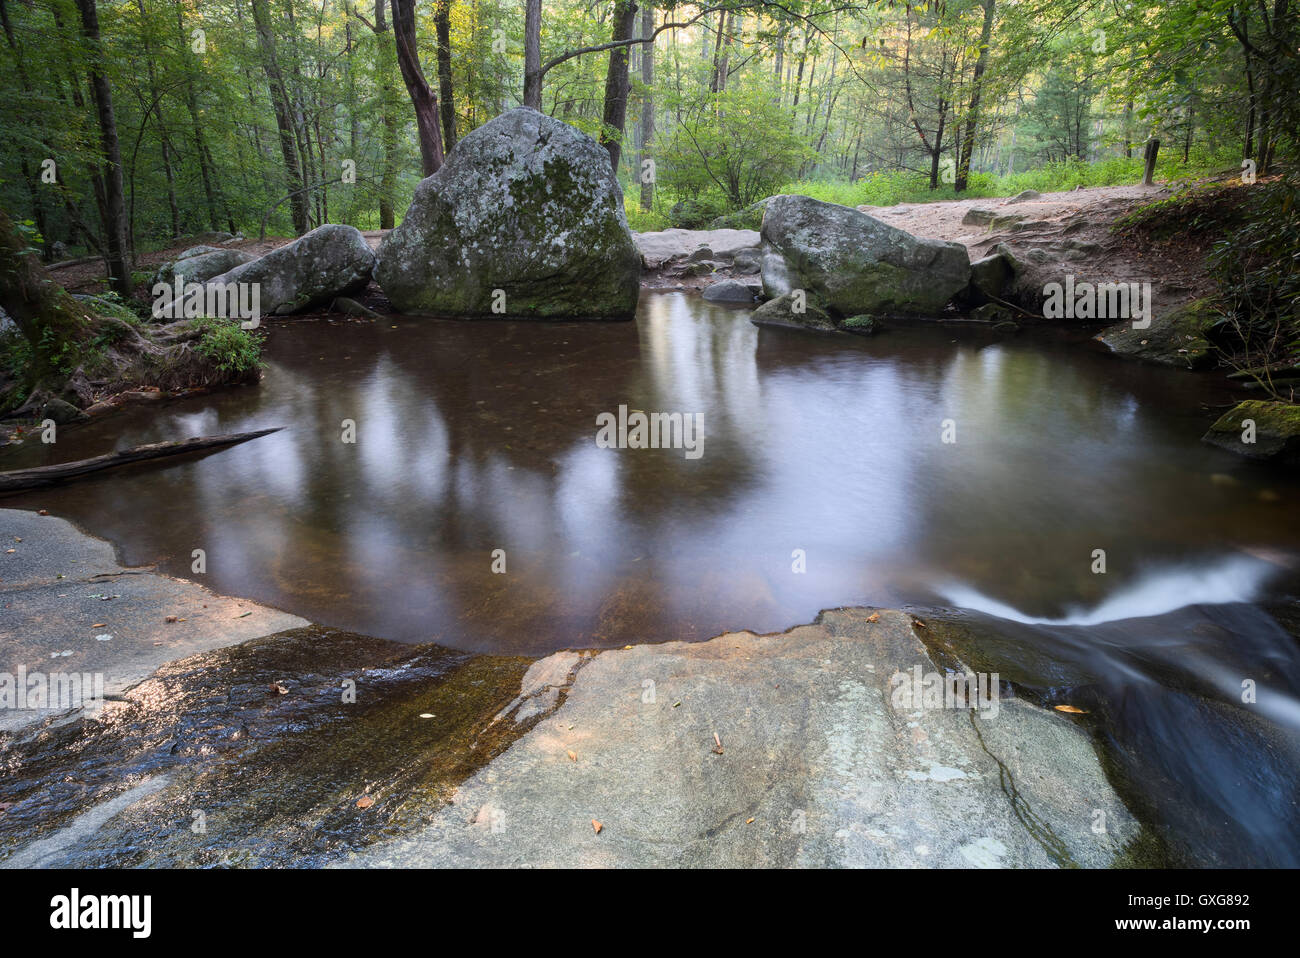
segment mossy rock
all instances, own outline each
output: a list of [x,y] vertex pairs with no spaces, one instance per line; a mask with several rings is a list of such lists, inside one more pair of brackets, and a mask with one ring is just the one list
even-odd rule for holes
[[866,314],[858,314],[843,320],[842,329],[860,335],[872,335],[880,332],[883,328],[876,317]]
[[1135,329],[1131,320],[1106,328],[1097,338],[1118,355],[1150,363],[1192,369],[1211,368],[1217,359],[1206,332],[1221,319],[1221,312],[1213,298],[1207,298],[1187,303],[1168,311],[1154,311],[1147,329]]
[[634,314],[639,295],[641,255],[628,228],[621,189],[610,167],[608,152],[584,133],[535,110],[523,107],[506,112],[463,138],[440,170],[420,183],[404,220],[382,243],[374,276],[399,312],[467,318],[626,319]]
[[1214,423],[1203,437],[1203,441],[1250,459],[1283,462],[1289,465],[1300,465],[1300,406],[1275,401],[1249,400],[1241,403]]

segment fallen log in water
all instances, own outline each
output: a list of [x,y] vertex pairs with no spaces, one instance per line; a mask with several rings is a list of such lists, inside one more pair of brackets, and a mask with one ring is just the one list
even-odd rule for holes
[[82,460],[27,469],[0,472],[0,495],[12,492],[49,485],[118,466],[241,443],[279,431],[283,426],[248,432],[147,444]]

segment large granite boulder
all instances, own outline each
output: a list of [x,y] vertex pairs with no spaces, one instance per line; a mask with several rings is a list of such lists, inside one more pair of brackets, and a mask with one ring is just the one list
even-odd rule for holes
[[438,172],[420,182],[404,221],[386,237],[380,248],[376,278],[398,311],[474,318],[613,319],[633,316],[639,292],[641,257],[627,224],[622,194],[604,149],[580,131],[527,107],[503,114],[464,137]]
[[313,230],[289,244],[212,278],[208,285],[255,284],[259,287],[261,315],[283,315],[327,305],[337,297],[361,291],[368,284],[374,267],[375,256],[360,231],[351,226],[328,224]]
[[200,246],[186,250],[173,262],[168,262],[161,265],[154,279],[155,283],[173,284],[177,276],[182,277],[182,283],[204,283],[213,278],[254,260],[255,256],[237,249]]
[[794,289],[803,289],[834,314],[844,317],[858,314],[881,315],[897,314],[936,315],[970,282],[971,268],[967,249],[959,243],[919,238],[857,210],[796,195],[780,195],[767,200],[761,231],[764,251],[762,273],[765,295],[775,299]]

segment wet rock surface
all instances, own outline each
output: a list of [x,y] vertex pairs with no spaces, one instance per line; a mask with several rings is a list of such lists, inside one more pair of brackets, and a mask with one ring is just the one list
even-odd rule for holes
[[0,738],[8,772],[0,789],[0,867],[174,867],[319,865],[332,855],[417,827],[444,804],[454,787],[543,713],[516,718],[521,706],[511,706],[528,660],[454,652],[434,646],[412,646],[312,626],[171,662],[106,706],[99,718],[60,723],[17,738]]
[[[66,520],[29,511],[0,509],[0,537],[13,551],[0,554],[0,646],[8,670],[24,667],[30,672],[103,673],[105,694],[117,695],[150,675],[156,667],[176,658],[307,624],[303,619],[256,603],[216,595],[196,584],[117,564],[110,544],[83,534]],[[0,731],[21,729],[65,709],[0,710]]]
[[[1103,866],[1115,861],[1138,828],[1105,779],[1088,736],[1068,720],[1023,701],[1002,699],[997,716],[980,717],[967,708],[895,708],[891,701],[895,671],[936,669],[905,613],[838,610],[824,613],[816,624],[773,635],[730,633],[699,644],[670,643],[601,653],[580,669],[563,706],[466,782],[431,824],[411,836],[374,845],[342,862],[349,866],[823,866],[898,867]],[[1092,829],[1099,808],[1110,823],[1106,835]]]

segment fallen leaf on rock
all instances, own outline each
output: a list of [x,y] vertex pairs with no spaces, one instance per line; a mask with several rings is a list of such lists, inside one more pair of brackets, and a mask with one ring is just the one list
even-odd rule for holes
[[576,754],[572,750],[568,750],[567,753],[568,756],[571,761],[576,762],[577,758]]
[[1058,705],[1053,708],[1058,711],[1073,714],[1087,714],[1085,710],[1069,705]]
[[240,614],[237,618],[242,618],[248,616],[252,614],[251,609],[250,611],[246,611]]
[[92,625],[92,629],[106,628],[107,624],[105,623],[96,623]]
[[356,807],[363,809],[369,808],[374,805],[374,799],[368,795],[364,795],[356,801]]
[[603,824],[595,819],[592,819],[592,825],[595,833],[600,834],[603,829]]
[[866,621],[874,623],[879,621],[880,617],[879,612],[875,612],[868,616]]
[[756,819],[752,817],[748,819],[747,818],[746,824],[752,824],[755,820]]

